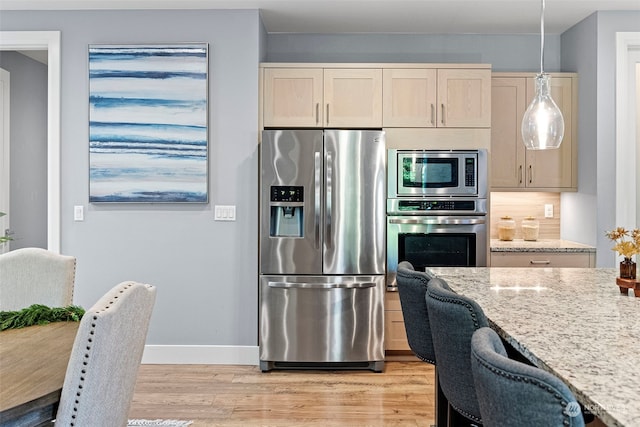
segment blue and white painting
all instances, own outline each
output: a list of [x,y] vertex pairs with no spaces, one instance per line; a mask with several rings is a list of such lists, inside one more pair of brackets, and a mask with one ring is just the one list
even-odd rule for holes
[[208,45],[204,44],[141,45],[89,45],[89,85],[90,107],[89,128],[90,150],[90,202],[150,202],[173,203],[180,202],[207,203],[208,171],[207,91]]

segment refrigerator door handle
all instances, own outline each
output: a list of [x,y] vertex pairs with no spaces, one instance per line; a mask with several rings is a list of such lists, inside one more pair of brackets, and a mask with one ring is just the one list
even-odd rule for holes
[[320,152],[315,152],[314,155],[314,228],[315,246],[318,250],[320,246],[320,219],[321,209],[320,205],[321,189],[321,161]]
[[326,199],[325,203],[326,207],[326,215],[325,219],[326,223],[325,244],[326,248],[331,248],[332,246],[331,236],[332,224],[332,187],[333,165],[332,156],[331,152],[327,152],[327,162],[326,191]]
[[298,282],[294,283],[288,282],[273,282],[269,281],[267,285],[271,288],[288,289],[363,289],[375,287],[376,284],[372,282],[362,282],[340,283],[310,283]]

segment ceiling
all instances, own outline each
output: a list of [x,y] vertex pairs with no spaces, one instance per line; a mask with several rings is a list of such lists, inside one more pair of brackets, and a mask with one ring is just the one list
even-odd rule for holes
[[[306,0],[0,0],[0,10],[51,10],[144,9],[260,9],[264,24],[268,33],[386,33],[447,34],[526,34],[539,33],[541,0]],[[640,0],[546,0],[545,13],[545,32],[549,34],[560,34],[596,11],[635,10],[640,12]]]

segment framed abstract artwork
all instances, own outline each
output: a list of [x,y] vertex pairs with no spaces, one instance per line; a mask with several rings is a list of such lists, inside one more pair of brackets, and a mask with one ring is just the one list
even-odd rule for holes
[[105,202],[206,203],[208,198],[208,46],[205,42],[188,44],[136,45],[89,45],[89,162],[90,166],[89,201],[94,203]]

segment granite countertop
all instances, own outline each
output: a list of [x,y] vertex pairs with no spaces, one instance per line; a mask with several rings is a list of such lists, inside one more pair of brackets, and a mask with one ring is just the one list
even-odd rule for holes
[[622,294],[616,284],[617,269],[589,268],[557,268],[535,269],[530,268],[450,267],[428,268],[438,276],[447,281],[454,291],[472,298],[482,307],[492,326],[501,336],[535,365],[556,375],[568,385],[578,400],[609,426],[640,426],[640,406],[637,400],[640,395],[640,370],[636,368],[640,352],[640,297],[634,297],[633,292]]
[[536,241],[525,241],[521,239],[515,239],[512,241],[503,241],[496,239],[491,239],[490,244],[490,252],[538,252],[542,253],[546,252],[563,253],[596,253],[596,248],[592,246],[566,240],[554,239],[540,239]]

